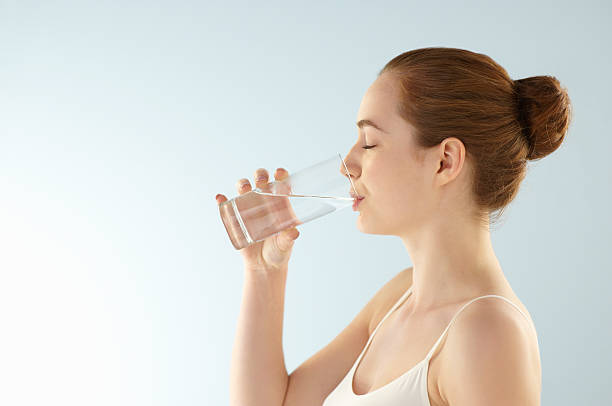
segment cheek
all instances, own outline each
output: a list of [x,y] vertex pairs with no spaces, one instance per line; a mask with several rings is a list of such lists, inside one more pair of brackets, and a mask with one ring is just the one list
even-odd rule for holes
[[372,177],[368,176],[368,180],[369,190],[376,196],[377,200],[389,208],[406,208],[414,205],[416,201],[424,200],[426,192],[422,174],[416,166],[410,166],[405,163],[390,162],[378,171],[372,171]]
[[395,162],[390,160],[377,165],[370,165],[365,172],[367,179],[365,183],[370,193],[376,196],[379,201],[388,201],[399,200],[403,201],[406,197],[407,192],[415,187],[416,179],[413,178],[413,173]]

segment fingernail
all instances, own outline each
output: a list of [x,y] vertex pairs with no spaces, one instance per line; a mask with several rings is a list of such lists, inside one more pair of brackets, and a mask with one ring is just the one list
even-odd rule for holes
[[215,197],[215,200],[218,200],[221,195],[219,194],[218,193]]

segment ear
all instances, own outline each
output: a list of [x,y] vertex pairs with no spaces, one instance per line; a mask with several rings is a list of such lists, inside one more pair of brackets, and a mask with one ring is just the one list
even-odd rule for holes
[[437,182],[440,186],[448,183],[458,177],[464,165],[466,154],[466,150],[462,141],[454,137],[450,137],[443,140],[438,147],[439,156],[438,160],[439,166],[436,175]]

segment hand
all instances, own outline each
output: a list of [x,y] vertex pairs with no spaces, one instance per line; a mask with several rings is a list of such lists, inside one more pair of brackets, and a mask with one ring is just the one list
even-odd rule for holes
[[[242,256],[243,256],[245,268],[254,271],[266,271],[287,269],[294,242],[298,237],[300,233],[295,227],[291,227],[265,239],[266,240],[256,242],[240,250]],[[255,171],[256,188],[263,189],[268,183],[269,176],[266,169],[260,168]],[[252,190],[248,179],[242,178],[237,183],[236,187],[240,195],[247,193]],[[281,181],[290,176],[284,168],[277,168],[274,176],[276,181]],[[228,200],[224,195],[219,194],[216,198],[218,205]]]

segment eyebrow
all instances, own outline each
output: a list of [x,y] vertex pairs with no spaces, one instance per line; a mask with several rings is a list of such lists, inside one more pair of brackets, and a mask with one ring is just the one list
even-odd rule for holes
[[370,126],[382,132],[383,132],[387,133],[383,130],[377,125],[372,121],[368,119],[364,119],[360,120],[356,123],[357,127],[361,129],[366,126]]

